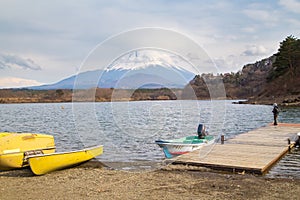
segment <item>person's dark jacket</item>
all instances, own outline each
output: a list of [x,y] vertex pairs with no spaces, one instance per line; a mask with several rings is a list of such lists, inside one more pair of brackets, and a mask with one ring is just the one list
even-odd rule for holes
[[274,106],[273,110],[272,111],[274,115],[278,115],[279,114],[279,110],[278,106]]

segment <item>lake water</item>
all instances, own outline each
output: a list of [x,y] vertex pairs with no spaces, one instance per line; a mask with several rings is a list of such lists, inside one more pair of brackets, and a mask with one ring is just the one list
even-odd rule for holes
[[[161,163],[165,160],[161,149],[153,142],[158,139],[169,139],[183,137],[187,135],[196,135],[197,127],[199,123],[205,124],[208,128],[210,134],[217,136],[224,134],[228,139],[236,135],[268,124],[273,121],[272,110],[272,106],[256,105],[232,104],[232,101],[138,101],[136,102],[73,103],[26,104],[0,104],[0,131],[18,131],[23,132],[46,133],[53,135],[56,141],[57,151],[64,151],[80,149],[86,147],[99,144],[104,145],[104,153],[98,159],[110,166],[113,163],[128,163],[125,165],[118,165],[123,169],[127,169],[134,168],[134,164],[139,162],[144,163],[141,167],[145,168],[150,167],[150,163]],[[289,177],[300,178],[300,150],[295,149],[281,160],[267,175],[269,177]],[[279,116],[279,122],[300,123],[300,108],[287,108],[282,110]]]

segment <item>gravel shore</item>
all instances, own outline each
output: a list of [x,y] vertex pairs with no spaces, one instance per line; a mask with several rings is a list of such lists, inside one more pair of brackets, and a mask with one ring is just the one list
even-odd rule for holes
[[0,183],[1,187],[0,200],[23,199],[125,199],[269,199],[300,199],[300,179],[270,179],[262,176],[258,176],[243,174],[237,174],[219,173],[206,170],[202,170],[192,171],[176,167],[176,171],[173,166],[150,171],[134,172],[114,170],[99,167],[79,166],[77,167],[54,172],[41,176],[37,176],[33,175],[30,169],[26,169],[7,171],[0,171]]

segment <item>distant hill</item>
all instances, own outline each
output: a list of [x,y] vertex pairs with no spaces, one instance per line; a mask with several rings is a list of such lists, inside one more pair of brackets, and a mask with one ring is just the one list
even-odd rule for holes
[[[48,103],[61,102],[84,101],[84,102],[91,101],[101,102],[118,101],[129,101],[152,100],[175,100],[180,99],[182,89],[170,89],[166,88],[150,89],[122,89],[100,88],[84,89],[76,91],[76,95],[82,96],[82,98],[73,99],[73,90],[66,89],[48,90],[40,90],[18,89],[0,89],[0,103]],[[85,95],[88,93],[93,93],[95,96]]]
[[[277,53],[267,58],[261,60],[254,63],[245,65],[242,69],[236,73],[230,73],[220,74],[225,87],[227,98],[232,99],[248,99],[248,103],[256,103],[271,104],[275,102],[284,105],[300,105],[300,40],[292,36],[290,36],[280,43],[280,47]],[[198,99],[203,99],[210,98],[210,95],[206,86],[206,81],[213,80],[216,76],[209,74],[195,75],[195,77],[183,91],[183,94],[187,93],[189,87],[193,88]]]

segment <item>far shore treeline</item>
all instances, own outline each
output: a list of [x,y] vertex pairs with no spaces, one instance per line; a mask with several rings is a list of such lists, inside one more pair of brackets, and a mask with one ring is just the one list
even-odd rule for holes
[[[210,99],[210,94],[207,85],[216,83],[216,78],[221,78],[225,87],[226,99],[248,99],[247,103],[260,104],[272,104],[274,101],[281,105],[300,106],[300,39],[290,35],[281,42],[277,53],[267,58],[261,60],[254,63],[245,65],[240,71],[222,74],[205,74],[197,75],[182,89],[165,88],[151,89],[135,89],[94,88],[86,90],[78,90],[74,91],[69,89],[43,90],[17,89],[0,89],[0,103],[39,103],[62,102],[72,102],[73,96],[80,96],[83,98],[76,98],[76,101],[94,101],[98,102],[111,101],[128,101],[151,100],[168,100],[191,99]],[[214,87],[217,91],[221,86],[219,81]],[[94,94],[92,98],[84,94],[91,93]]]

